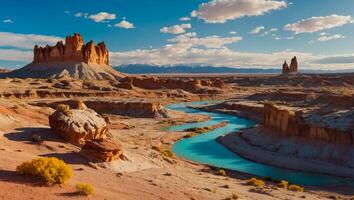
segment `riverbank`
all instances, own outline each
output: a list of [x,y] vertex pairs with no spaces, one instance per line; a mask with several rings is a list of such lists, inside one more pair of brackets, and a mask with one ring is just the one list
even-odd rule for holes
[[[247,129],[237,132],[218,137],[216,141],[223,145],[231,151],[238,155],[250,160],[257,162],[262,163],[273,166],[280,167],[292,170],[330,175],[343,177],[350,178],[354,178],[353,169],[319,161],[309,160],[293,157],[272,151],[267,150],[250,142],[249,137],[245,138],[244,136],[247,134],[251,134],[254,140],[268,140],[265,137],[264,132],[269,132],[270,130],[265,129],[261,127],[254,127],[256,128]],[[290,146],[294,146],[294,142],[290,139],[283,139],[281,142],[279,138],[276,141],[273,139],[277,144],[286,142]]]

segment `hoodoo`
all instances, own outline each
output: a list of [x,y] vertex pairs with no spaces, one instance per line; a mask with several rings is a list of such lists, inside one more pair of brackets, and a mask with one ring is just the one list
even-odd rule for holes
[[59,41],[53,46],[40,47],[36,45],[34,48],[34,55],[33,62],[22,68],[3,75],[8,77],[31,78],[60,78],[66,76],[79,79],[101,79],[116,80],[125,76],[109,66],[109,53],[104,42],[100,42],[96,46],[92,40],[86,44],[85,44],[81,35],[76,33],[72,36],[67,36],[64,45],[62,41]]
[[289,66],[286,62],[286,60],[283,65],[282,72],[283,75],[290,74],[296,74],[298,71],[298,64],[296,56],[295,56],[291,59],[290,68]]

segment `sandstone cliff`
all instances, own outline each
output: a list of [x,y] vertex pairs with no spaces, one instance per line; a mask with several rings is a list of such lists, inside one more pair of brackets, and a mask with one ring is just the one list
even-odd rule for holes
[[36,64],[37,63],[42,63],[65,62],[83,62],[87,64],[92,64],[109,65],[109,53],[105,46],[104,41],[95,46],[92,40],[85,45],[81,35],[76,33],[72,36],[67,36],[65,40],[65,45],[60,41],[54,46],[50,46],[48,45],[44,47],[38,47],[37,44],[34,48],[34,59],[32,63]]
[[72,36],[67,36],[64,45],[62,41],[57,42],[57,44],[53,46],[48,45],[44,47],[34,46],[34,55],[33,62],[22,68],[0,76],[2,77],[39,78],[53,78],[72,77],[78,79],[99,79],[116,80],[125,76],[109,66],[109,52],[104,43],[102,42],[95,45],[92,40],[85,44],[81,35],[76,33]]
[[[311,123],[310,119],[313,116],[306,116],[300,111],[294,111],[288,107],[280,106],[275,105],[271,103],[264,103],[264,112],[263,125],[268,128],[275,130],[282,136],[291,137],[305,138],[323,141],[332,144],[350,145],[354,145],[354,130],[350,123],[347,125],[341,124],[339,129],[335,124],[340,122],[331,121],[331,123],[325,123],[322,119],[321,122],[323,123]],[[348,111],[349,118],[350,119],[350,111]],[[349,120],[343,119],[344,122]]]

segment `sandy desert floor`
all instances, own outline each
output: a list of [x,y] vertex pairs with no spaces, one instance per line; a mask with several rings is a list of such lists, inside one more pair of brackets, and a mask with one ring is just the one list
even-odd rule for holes
[[[70,83],[70,89],[64,89],[52,88],[52,83],[43,82],[39,80],[31,80],[18,83],[10,82],[10,80],[1,80],[0,84],[7,84],[8,88],[1,88],[0,113],[0,199],[125,199],[231,199],[234,193],[241,199],[350,199],[354,197],[336,192],[334,188],[305,188],[305,192],[294,192],[276,187],[273,183],[267,182],[263,189],[259,189],[245,185],[245,180],[254,176],[226,170],[227,176],[217,175],[217,169],[185,160],[177,157],[166,157],[152,148],[157,145],[161,145],[166,148],[170,148],[174,142],[183,137],[187,132],[167,132],[162,129],[172,124],[206,120],[207,116],[196,116],[172,111],[169,119],[135,118],[118,115],[109,115],[110,121],[110,131],[114,139],[118,141],[123,145],[124,153],[128,159],[127,161],[115,161],[111,163],[105,163],[93,164],[79,154],[79,148],[66,142],[54,134],[48,125],[48,116],[54,112],[53,108],[33,106],[33,102],[38,100],[47,101],[80,98],[80,95],[63,95],[63,92],[96,92],[91,90],[80,90],[75,88],[75,82]],[[15,173],[15,168],[21,163],[38,156],[54,156],[62,159],[71,166],[74,172],[74,177],[65,185],[48,187],[31,178],[21,177]],[[223,99],[235,95],[235,93],[230,93],[222,95],[202,95],[186,94],[182,97],[180,92],[165,90],[147,91],[143,90],[133,91],[121,90],[114,96],[98,97],[104,99],[116,99],[143,98],[166,103],[206,99]],[[75,192],[75,183],[91,183],[95,189],[95,195],[88,197],[78,196]],[[35,90],[39,88],[49,90],[52,96],[48,95],[44,98],[19,95],[28,90]],[[31,141],[33,133],[42,136],[44,142],[39,144]],[[264,88],[251,88],[235,92],[240,95]]]

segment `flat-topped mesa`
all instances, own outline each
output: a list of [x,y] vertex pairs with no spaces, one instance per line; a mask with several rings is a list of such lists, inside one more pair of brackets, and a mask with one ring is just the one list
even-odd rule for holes
[[298,71],[298,64],[296,56],[295,56],[291,59],[290,68],[286,61],[284,63],[282,69],[282,73],[283,75],[290,74],[296,74]]
[[99,43],[99,44],[95,46],[92,40],[85,45],[81,35],[76,33],[72,36],[67,36],[65,40],[65,45],[60,41],[54,46],[50,46],[48,45],[44,47],[38,47],[37,44],[34,48],[34,57],[33,64],[42,63],[54,63],[63,62],[74,63],[83,62],[89,64],[94,64],[109,65],[109,53],[103,41]]

